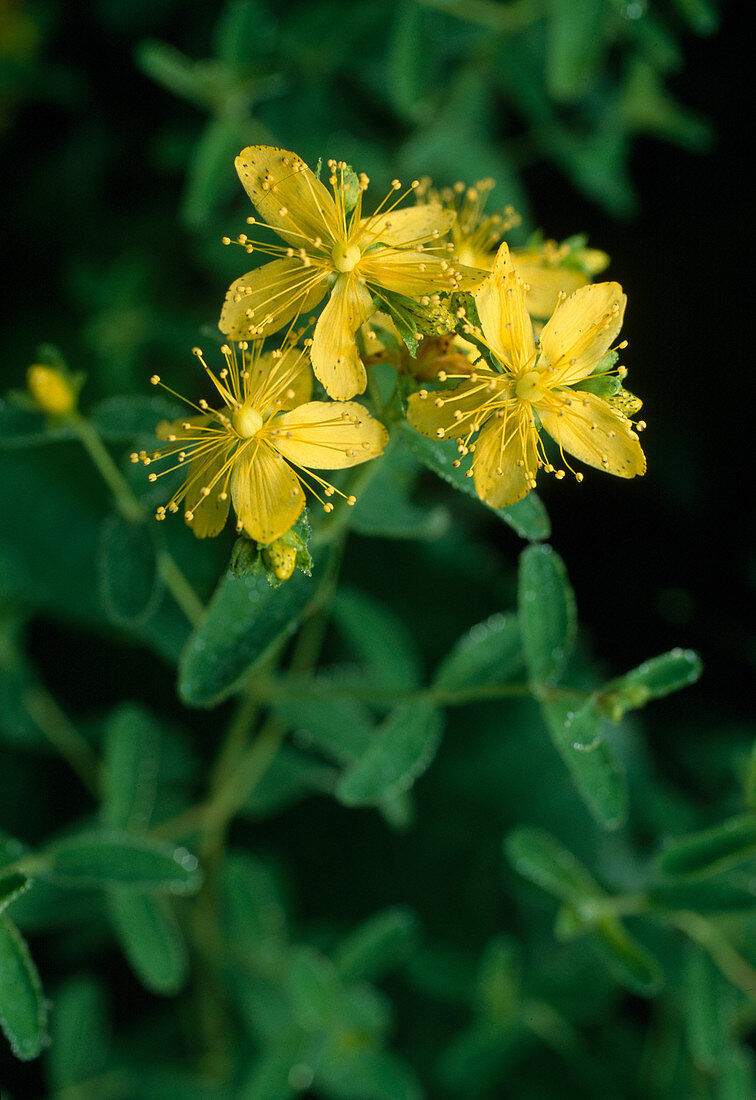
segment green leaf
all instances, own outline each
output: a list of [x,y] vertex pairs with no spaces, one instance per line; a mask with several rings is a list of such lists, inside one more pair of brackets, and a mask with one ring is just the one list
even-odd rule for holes
[[434,687],[450,689],[465,689],[506,683],[523,671],[524,666],[520,628],[517,615],[496,613],[485,621],[477,624],[458,640],[450,652],[438,667],[434,680]]
[[47,1042],[46,1026],[47,1020],[47,1011],[39,976],[25,941],[13,923],[4,915],[0,915],[0,1025],[10,1044],[14,1054],[21,1060],[30,1060],[37,1057]]
[[101,602],[110,620],[120,626],[130,626],[142,623],[156,610],[162,596],[163,587],[158,571],[157,552],[150,528],[143,524],[130,522],[120,515],[112,515],[104,521],[101,527],[98,561],[98,585]]
[[13,871],[12,873],[5,875],[0,874],[0,914],[17,898],[22,894],[31,886],[32,882],[27,876]]
[[592,751],[598,747],[602,738],[604,718],[599,708],[596,696],[591,696],[583,705],[567,712],[564,724],[564,735],[575,750]]
[[349,513],[349,526],[354,531],[365,536],[404,540],[434,540],[443,537],[449,526],[449,515],[445,507],[424,508],[412,503],[408,498],[406,490],[397,479],[390,476],[390,471],[384,474],[385,465],[394,455],[389,455],[379,473],[371,481]]
[[280,749],[242,808],[243,814],[254,819],[265,817],[278,812],[303,798],[315,793],[333,793],[337,773],[334,769],[284,744]]
[[599,706],[616,722],[629,710],[641,708],[650,700],[660,698],[696,682],[702,674],[702,663],[699,656],[693,651],[676,648],[664,654],[646,661],[636,668],[605,686],[599,695]]
[[551,684],[559,679],[571,655],[576,638],[577,622],[575,599],[563,561],[549,545],[528,547],[520,556],[518,580],[518,605],[525,656],[531,682],[539,686]]
[[499,509],[491,508],[479,500],[471,478],[467,478],[462,467],[454,467],[453,463],[457,457],[457,451],[447,443],[438,443],[419,434],[407,425],[404,429],[404,440],[411,451],[421,463],[456,489],[477,500],[515,530],[521,537],[531,540],[540,540],[548,537],[551,530],[549,519],[542,502],[532,491],[521,501],[506,508]]
[[662,971],[656,959],[630,935],[619,920],[611,916],[604,916],[592,930],[595,938],[595,946],[599,954],[617,981],[634,993],[644,996],[652,996],[659,991],[663,980]]
[[239,579],[227,575],[220,583],[201,622],[191,636],[182,655],[179,668],[179,693],[189,706],[211,707],[232,694],[243,677],[265,662],[271,652],[297,629],[313,593],[312,581],[300,572],[296,573],[278,589],[272,589],[263,575],[248,575]]
[[504,852],[518,873],[546,891],[579,910],[584,901],[603,898],[605,893],[582,863],[552,835],[538,827],[522,826],[511,831],[505,839]]
[[294,1018],[298,1025],[310,1032],[328,1030],[335,1023],[338,1004],[342,994],[340,979],[331,961],[313,947],[303,946],[296,949],[291,955],[287,977],[287,988],[292,1003]]
[[103,886],[137,888],[147,891],[164,891],[177,894],[193,893],[198,889],[201,879],[197,859],[184,849],[145,837],[105,832],[70,836],[54,843],[34,859],[34,873],[42,877],[49,877],[63,885],[77,887]]
[[439,711],[423,700],[402,704],[391,713],[378,729],[374,739],[364,755],[345,770],[337,785],[336,796],[346,805],[372,805],[395,792],[406,790],[423,774],[433,760],[440,743],[442,731],[442,717]]
[[338,698],[297,699],[293,697],[278,701],[274,707],[274,712],[294,733],[297,743],[305,748],[313,746],[337,763],[351,763],[365,752],[375,733],[375,723],[369,709],[358,701]]
[[388,607],[353,589],[341,589],[334,600],[332,614],[341,634],[360,662],[366,666],[372,679],[384,687],[410,691],[417,687],[420,681],[419,661],[413,640],[407,629]]
[[161,731],[148,711],[134,704],[125,704],[110,715],[104,731],[102,819],[111,828],[128,832],[144,831],[149,825],[156,798],[161,751]]
[[542,700],[541,705],[542,714],[553,743],[569,770],[577,790],[595,819],[606,829],[615,829],[621,826],[626,819],[628,810],[627,786],[624,772],[606,741],[600,738],[583,747],[570,735],[570,725],[577,710],[574,704]]
[[318,1066],[316,1079],[326,1095],[334,1100],[423,1100],[424,1094],[419,1083],[410,1069],[392,1053],[385,1051],[346,1048],[335,1051],[328,1048]]
[[[306,1090],[312,1082],[312,1072],[303,1059],[308,1049],[308,1036],[300,1027],[292,1024],[275,1037],[271,1044],[256,1061],[254,1067],[235,1096],[235,1100],[289,1100],[298,1092]],[[294,1075],[295,1084],[290,1083]],[[295,1075],[299,1069],[299,1078]]]
[[241,136],[242,127],[237,117],[211,119],[194,147],[188,174],[181,212],[184,222],[193,228],[204,227],[219,204],[231,191],[234,182],[227,166],[233,164],[234,157],[244,143]]
[[279,884],[267,864],[244,853],[234,853],[227,859],[224,870],[223,891],[225,926],[231,939],[244,953],[245,958],[264,969],[280,960],[287,938],[287,918]]
[[416,948],[418,941],[418,920],[413,911],[407,908],[398,906],[376,914],[355,928],[339,946],[333,957],[336,968],[341,978],[348,981],[368,980],[373,981],[380,980],[383,976],[408,960]]
[[140,394],[138,395],[115,395],[104,398],[94,404],[89,410],[88,417],[102,439],[115,443],[128,443],[143,434],[153,435],[159,422],[165,420],[173,422],[186,414],[181,405],[158,394]]
[[56,423],[48,421],[42,413],[33,408],[26,408],[9,401],[0,399],[0,448],[9,450],[25,447],[31,447],[72,438],[74,434],[69,424],[63,421]]
[[48,1058],[50,1081],[56,1093],[97,1077],[108,1068],[111,1056],[109,1035],[106,1026],[107,1013],[102,988],[93,980],[86,976],[68,981],[59,991],[55,999],[51,1024],[52,1042]]
[[571,102],[586,94],[595,80],[595,75],[607,44],[608,21],[611,9],[603,0],[551,0],[547,25],[546,58],[545,74],[549,90],[554,98],[561,101]]
[[145,987],[154,993],[172,995],[180,991],[186,982],[189,964],[187,949],[180,928],[166,897],[129,890],[112,892],[108,898],[108,909],[113,927],[126,957],[136,975]]
[[511,1028],[516,1024],[519,1014],[521,994],[521,975],[522,963],[518,943],[508,937],[500,936],[490,941],[485,950],[478,970],[476,996],[485,1016],[503,1029]]
[[675,841],[669,842],[658,858],[659,867],[665,874],[677,876],[705,876],[719,873],[746,861],[756,856],[756,814],[745,814],[728,819],[722,823]]
[[730,1032],[734,1023],[733,1014],[727,1012],[727,992],[721,976],[705,952],[695,947],[690,947],[683,971],[683,995],[681,999],[688,1045],[695,1065],[701,1071],[714,1074],[722,1065],[725,1053],[729,1053]]

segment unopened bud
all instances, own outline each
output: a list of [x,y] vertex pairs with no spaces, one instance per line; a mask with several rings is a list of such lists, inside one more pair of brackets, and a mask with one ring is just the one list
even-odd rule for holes
[[295,548],[278,539],[264,548],[262,554],[265,565],[270,569],[279,581],[288,580],[294,572],[297,552]]
[[29,367],[27,373],[27,387],[34,401],[40,410],[49,416],[65,417],[76,409],[77,395],[70,382],[60,370],[46,365],[36,364]]

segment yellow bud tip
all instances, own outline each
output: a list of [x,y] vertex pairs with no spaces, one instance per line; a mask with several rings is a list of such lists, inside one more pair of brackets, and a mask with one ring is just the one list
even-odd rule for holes
[[29,367],[27,374],[27,383],[29,392],[39,410],[50,416],[60,417],[68,415],[76,409],[76,394],[68,380],[60,370],[44,365],[36,364]]

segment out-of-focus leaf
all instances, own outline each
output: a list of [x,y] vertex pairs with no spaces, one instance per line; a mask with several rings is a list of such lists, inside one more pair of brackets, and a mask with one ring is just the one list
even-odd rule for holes
[[56,1091],[63,1091],[100,1074],[107,1069],[110,1057],[110,1038],[106,1026],[107,1014],[102,989],[92,978],[80,977],[69,981],[60,989],[55,999],[51,1021],[52,1042],[48,1058],[48,1067],[51,1085]]
[[595,74],[605,49],[608,21],[612,19],[611,6],[606,4],[604,0],[550,0],[547,26],[546,59],[546,80],[551,93],[557,100],[572,102],[586,93],[595,79]]
[[234,853],[228,858],[225,868],[223,887],[224,911],[229,938],[238,945],[245,958],[257,965],[265,966],[278,963],[287,938],[286,913],[279,885],[275,877],[264,863],[244,853]]
[[339,630],[359,660],[369,671],[371,679],[388,688],[410,691],[419,685],[420,679],[418,655],[412,638],[408,630],[389,608],[353,589],[342,589],[334,600],[332,613]]
[[98,561],[98,576],[100,599],[109,618],[117,625],[128,626],[143,622],[156,610],[162,595],[162,582],[159,575],[157,553],[151,530],[143,524],[130,522],[120,515],[112,515],[103,522],[100,538]]
[[418,937],[418,921],[412,910],[402,907],[395,907],[376,914],[355,928],[339,946],[334,956],[334,963],[341,978],[348,981],[365,980],[378,980],[408,959],[417,945]]
[[11,903],[28,889],[32,881],[22,874],[14,872],[3,876],[0,872],[0,913],[2,913]]
[[[453,463],[457,456],[456,450],[448,444],[437,443],[406,427],[404,438],[411,451],[421,463],[455,488],[467,495],[478,499],[471,478],[467,478],[462,467],[454,468]],[[521,537],[532,540],[541,540],[547,538],[551,531],[549,519],[541,502],[534,492],[530,492],[523,500],[506,508],[489,510],[515,530]],[[484,503],[480,502],[482,507],[489,508]]]
[[503,1029],[511,1028],[516,1022],[519,1010],[522,962],[517,942],[505,937],[496,937],[487,945],[479,966],[477,982],[477,998],[481,1008],[486,1016]]
[[577,747],[570,734],[569,726],[578,708],[575,704],[543,700],[541,704],[542,713],[553,743],[569,770],[578,791],[593,816],[606,829],[617,829],[626,819],[628,808],[627,786],[624,772],[606,741],[600,738],[592,741],[588,747]]
[[335,1021],[341,994],[340,980],[331,961],[313,947],[300,947],[291,955],[287,977],[287,986],[297,1024],[307,1031],[328,1030]]
[[38,973],[25,941],[13,923],[4,915],[0,915],[0,1025],[8,1040],[15,1055],[21,1060],[30,1060],[37,1057],[47,1042],[46,1028],[47,1010]]
[[276,702],[275,712],[293,730],[297,743],[306,748],[312,745],[338,763],[349,763],[363,754],[375,733],[375,723],[368,709],[357,701],[336,698],[298,699],[293,697]]
[[121,890],[109,894],[108,905],[111,921],[125,955],[138,978],[146,988],[157,994],[173,995],[182,988],[187,978],[189,961],[185,942],[167,897],[130,890]]
[[656,959],[629,934],[622,923],[614,917],[606,916],[600,920],[592,930],[595,937],[595,946],[616,980],[631,991],[644,996],[653,996],[660,989],[663,978],[661,969]]
[[722,1065],[725,1053],[729,1053],[731,1031],[734,1020],[726,990],[721,976],[707,955],[697,947],[690,947],[683,972],[683,990],[682,1003],[687,1041],[695,1065],[702,1071],[714,1074]]
[[113,829],[138,832],[147,828],[150,822],[156,796],[161,752],[161,736],[159,728],[150,713],[135,704],[125,704],[110,715],[104,733],[103,787],[102,814],[104,823]]
[[[241,147],[246,144],[255,144],[253,140],[243,141],[240,135],[241,126],[238,119],[222,117],[210,120],[194,150],[182,206],[182,216],[187,225],[195,228],[204,226],[218,206],[235,189],[236,177],[229,169]],[[259,143],[263,143],[262,131]]]
[[549,545],[529,546],[520,556],[518,580],[518,606],[524,651],[531,681],[536,685],[543,686],[557,681],[564,670],[574,647],[577,627],[577,617],[575,599],[563,561]]
[[442,730],[441,713],[423,700],[399,705],[378,729],[374,739],[364,755],[346,769],[337,785],[336,792],[338,798],[347,805],[371,805],[395,791],[407,790],[431,764],[440,743]]
[[678,876],[704,876],[721,872],[752,858],[756,855],[756,814],[746,814],[729,819],[718,825],[669,843],[659,856],[659,866],[666,874]]
[[6,400],[0,399],[0,449],[13,449],[38,445],[72,438],[73,432],[70,426],[63,421],[56,423],[47,420],[43,414],[35,409],[22,407]]
[[104,398],[94,404],[90,409],[88,415],[99,436],[107,441],[117,443],[127,443],[144,434],[153,435],[160,420],[174,421],[186,414],[182,406],[158,394],[139,394],[137,395],[115,395]]
[[583,901],[605,897],[604,892],[581,862],[555,838],[544,830],[528,826],[521,826],[509,833],[505,840],[504,850],[509,860],[519,873],[543,889],[579,909]]
[[245,803],[242,810],[245,815],[256,819],[273,814],[309,795],[316,793],[332,793],[338,772],[327,765],[284,744]]
[[228,575],[221,581],[199,625],[190,638],[182,655],[179,668],[179,692],[189,706],[212,707],[232,693],[245,673],[264,662],[273,648],[292,634],[300,623],[313,592],[312,580],[298,571],[278,589],[272,589],[262,574],[246,576],[238,579]]
[[113,832],[74,835],[55,842],[39,855],[34,857],[34,874],[43,877],[49,877],[63,885],[81,887],[101,886],[137,888],[147,891],[163,891],[179,894],[193,893],[199,887],[201,879],[197,859],[184,849],[143,837]]
[[237,1093],[236,1100],[289,1100],[300,1090],[308,1088],[313,1079],[313,1074],[305,1059],[308,1048],[308,1035],[301,1027],[292,1024],[279,1034],[267,1050],[259,1057]]
[[457,641],[451,651],[438,667],[434,680],[434,686],[447,689],[465,689],[505,683],[523,671],[524,666],[520,628],[517,616],[497,613],[481,623],[475,625]]
[[417,466],[405,449],[393,447],[382,457],[379,469],[360,496],[349,514],[350,528],[360,534],[377,538],[431,540],[444,536],[449,524],[449,513],[442,507],[426,508],[411,502],[409,495],[416,477]]
[[409,1067],[393,1054],[386,1051],[352,1049],[334,1051],[329,1049],[318,1065],[316,1079],[326,1095],[336,1100],[423,1100],[424,1094],[419,1082]]

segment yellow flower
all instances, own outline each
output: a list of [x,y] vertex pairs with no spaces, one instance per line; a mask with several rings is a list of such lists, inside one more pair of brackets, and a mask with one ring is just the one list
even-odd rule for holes
[[[390,193],[372,216],[362,217],[362,196],[369,180],[362,174],[357,183],[356,205],[348,214],[346,164],[328,161],[330,191],[295,153],[267,146],[246,148],[235,161],[243,187],[265,221],[247,220],[253,224],[270,226],[287,244],[283,246],[259,244],[242,235],[237,240],[248,252],[259,251],[278,257],[235,281],[229,289],[218,326],[231,339],[242,340],[274,332],[316,306],[327,293],[331,293],[315,327],[311,352],[312,367],[330,396],[344,400],[364,391],[367,376],[354,338],[358,329],[374,311],[373,297],[385,290],[415,298],[459,287],[459,277],[446,257],[432,255],[423,245],[446,234],[455,216],[438,205],[424,205],[399,210],[395,208],[404,196],[394,197],[402,185],[394,180]],[[418,185],[415,181],[405,195]]]
[[[162,474],[186,465],[186,479],[167,505],[157,509],[157,519],[164,519],[167,511],[176,512],[183,501],[185,518],[198,538],[218,535],[224,527],[231,503],[237,516],[237,528],[261,544],[273,543],[295,523],[305,506],[304,485],[331,511],[333,504],[322,500],[340,492],[311,470],[347,468],[380,455],[388,438],[386,430],[360,403],[310,401],[312,383],[306,352],[292,347],[263,354],[243,341],[236,347],[222,347],[226,365],[217,376],[207,367],[201,351],[194,349],[224,404],[217,412],[204,400],[193,406],[199,414],[173,424],[163,422],[156,433],[167,445],[151,453],[133,453],[131,459],[148,465],[171,456],[178,461]],[[161,384],[158,376],[153,376],[152,384]],[[355,504],[355,497],[349,496],[346,503]],[[161,474],[150,472],[150,481]]]
[[539,466],[564,478],[564,470],[556,469],[545,454],[540,428],[555,440],[565,465],[571,470],[565,452],[592,466],[627,479],[645,473],[646,463],[635,429],[645,427],[641,421],[635,427],[625,413],[639,408],[637,400],[622,390],[617,398],[605,398],[573,387],[587,379],[610,349],[621,328],[626,299],[618,283],[599,283],[583,287],[559,302],[536,347],[532,323],[526,308],[526,287],[514,269],[506,243],[501,246],[492,272],[474,295],[482,330],[468,326],[467,332],[490,350],[495,366],[476,365],[471,376],[440,374],[439,379],[463,379],[455,388],[434,392],[421,390],[409,398],[408,419],[417,430],[435,439],[457,438],[460,455],[472,454],[471,475],[480,498],[495,508],[508,506],[523,498],[535,484]]
[[550,317],[557,305],[560,294],[568,295],[589,283],[594,276],[601,273],[609,264],[609,256],[602,251],[579,246],[574,248],[568,241],[559,245],[554,241],[548,240],[536,247],[514,250],[512,256],[518,274],[528,286],[526,301],[528,311],[534,319],[543,321]]

